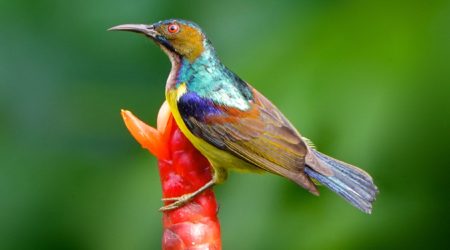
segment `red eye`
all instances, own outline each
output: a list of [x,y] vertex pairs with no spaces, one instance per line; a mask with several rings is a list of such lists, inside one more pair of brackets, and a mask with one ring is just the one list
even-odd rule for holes
[[171,33],[177,33],[179,30],[179,26],[176,24],[170,24],[167,29],[168,29],[168,32]]

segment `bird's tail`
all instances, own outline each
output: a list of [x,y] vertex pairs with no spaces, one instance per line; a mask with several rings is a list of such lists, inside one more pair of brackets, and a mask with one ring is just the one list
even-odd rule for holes
[[[313,164],[308,163],[305,169],[305,173],[310,177],[316,180],[336,193],[345,199],[354,206],[366,213],[371,213],[372,209],[372,204],[374,201],[378,192],[378,188],[375,185],[370,175],[358,168],[349,164],[339,161],[319,152],[312,148],[308,151],[314,159]],[[325,174],[320,168],[330,170],[332,171]]]

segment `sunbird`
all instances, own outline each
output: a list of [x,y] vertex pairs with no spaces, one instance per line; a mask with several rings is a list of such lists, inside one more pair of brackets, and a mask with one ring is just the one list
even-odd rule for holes
[[172,203],[161,208],[161,210],[170,210],[181,206],[200,193],[216,184],[224,183],[229,169],[251,172],[269,172],[286,178],[296,183],[315,195],[320,195],[315,183],[321,183],[345,199],[354,206],[366,213],[371,213],[378,190],[369,174],[353,165],[337,160],[316,150],[310,140],[302,136],[276,106],[254,88],[221,63],[212,44],[200,27],[193,22],[179,19],[171,19],[151,24],[126,24],[113,27],[109,30],[138,32],[145,35],[157,44],[169,57],[171,64],[171,70],[166,83],[166,100],[177,124],[187,138],[209,161],[213,167],[212,179],[197,191],[183,196],[163,199]]

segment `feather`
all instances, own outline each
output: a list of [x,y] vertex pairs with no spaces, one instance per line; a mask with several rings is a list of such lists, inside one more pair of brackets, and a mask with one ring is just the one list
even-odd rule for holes
[[178,98],[177,106],[183,120],[191,133],[219,149],[227,152],[263,170],[286,177],[307,189],[314,194],[318,194],[316,187],[304,172],[305,158],[307,147],[298,132],[272,103],[251,87],[253,98],[247,101],[250,108],[246,110],[241,110],[237,108],[224,106],[213,100],[199,96],[193,91],[188,91]]

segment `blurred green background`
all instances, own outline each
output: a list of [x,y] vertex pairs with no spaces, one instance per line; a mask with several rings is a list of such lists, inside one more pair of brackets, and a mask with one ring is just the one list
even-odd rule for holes
[[119,113],[121,108],[127,108],[151,124],[155,123],[157,111],[163,101],[164,84],[170,68],[169,60],[156,46],[142,36],[129,33],[106,32],[107,27],[125,23],[149,23],[173,17],[194,20],[205,29],[225,64],[271,99],[302,132],[316,143],[321,151],[362,167],[372,174],[381,191],[371,216],[359,212],[333,193],[322,188],[322,194],[318,199],[290,182],[272,175],[232,174],[227,183],[216,188],[220,207],[224,249],[428,249],[449,247],[449,195],[450,25],[450,1],[246,1],[154,1],[146,0],[98,1],[0,0],[0,249],[159,249],[161,236],[160,187],[155,159],[139,146],[125,129]]

